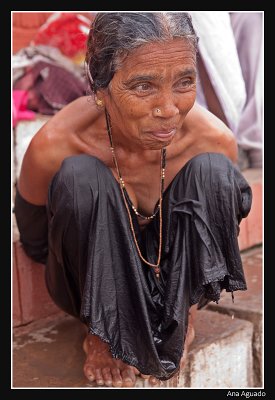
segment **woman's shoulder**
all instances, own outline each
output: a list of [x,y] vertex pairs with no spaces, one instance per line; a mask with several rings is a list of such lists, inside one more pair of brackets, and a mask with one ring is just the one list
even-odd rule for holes
[[194,127],[200,129],[205,134],[210,136],[213,135],[222,135],[230,137],[234,136],[232,131],[229,129],[225,123],[211,112],[204,107],[196,103],[194,105],[188,114],[186,120],[188,119],[188,123]]
[[46,124],[41,127],[32,140],[31,146],[37,152],[47,150],[48,158],[53,153],[62,157],[63,153],[68,151],[73,153],[78,152],[81,140],[88,128],[90,135],[96,125],[99,117],[99,113],[95,106],[94,101],[90,96],[83,96],[70,103],[48,120]]
[[44,126],[41,131],[51,135],[56,136],[64,134],[71,132],[77,134],[88,126],[90,126],[97,121],[99,112],[95,104],[94,99],[90,96],[82,96],[67,105],[61,110],[52,117]]
[[[36,204],[44,204],[48,185],[51,179],[60,167],[63,160],[67,157],[86,152],[85,143],[81,138],[83,133],[88,126],[93,127],[93,123],[97,118],[98,112],[87,97],[82,97],[69,104],[51,118],[33,137],[28,147],[23,159],[19,182],[22,195],[28,200]],[[35,181],[35,185],[30,184]]]
[[232,161],[236,162],[237,156],[237,143],[234,134],[225,124],[225,123],[208,110],[196,103],[195,104],[186,117],[186,123],[190,131],[194,137],[194,141],[205,148],[205,151],[213,151],[220,152],[229,157]]

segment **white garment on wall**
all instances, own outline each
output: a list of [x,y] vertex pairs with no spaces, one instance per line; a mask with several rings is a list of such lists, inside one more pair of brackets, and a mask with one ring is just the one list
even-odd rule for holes
[[[203,11],[195,12],[193,11],[188,13],[191,15],[194,28],[199,38],[199,51],[204,63],[214,90],[218,98],[230,128],[234,133],[236,131],[241,114],[243,108],[246,100],[246,90],[238,55],[234,36],[231,25],[229,13],[222,11]],[[207,108],[201,85],[198,81],[197,94],[197,102]]]
[[263,33],[262,12],[230,12],[232,29],[234,34],[241,67],[246,87],[246,101],[238,127],[236,134],[238,143],[244,150],[254,150],[256,155],[258,150],[258,159],[259,157],[259,152],[262,148],[263,136],[263,117],[262,113],[263,103]]

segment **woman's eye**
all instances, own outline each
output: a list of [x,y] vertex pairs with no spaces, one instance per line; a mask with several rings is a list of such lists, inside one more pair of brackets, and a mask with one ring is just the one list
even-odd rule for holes
[[191,79],[187,79],[189,80],[182,80],[180,83],[181,86],[183,87],[187,87],[191,85],[192,83]]
[[147,83],[142,83],[144,84],[140,84],[135,87],[135,90],[140,91],[148,91],[150,89],[150,85]]
[[178,86],[179,88],[186,89],[194,85],[195,83],[193,79],[186,79],[179,81]]

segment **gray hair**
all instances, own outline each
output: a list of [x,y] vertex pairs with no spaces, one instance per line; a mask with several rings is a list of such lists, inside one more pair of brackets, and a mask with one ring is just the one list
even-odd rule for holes
[[93,22],[89,34],[87,45],[87,51],[85,60],[86,70],[89,80],[91,90],[95,93],[98,89],[107,87],[116,71],[120,66],[122,61],[130,52],[138,47],[147,43],[170,40],[174,38],[186,38],[193,48],[196,55],[197,49],[198,38],[193,27],[191,17],[187,12],[154,12],[150,13],[144,12],[118,12],[116,13],[98,13]]

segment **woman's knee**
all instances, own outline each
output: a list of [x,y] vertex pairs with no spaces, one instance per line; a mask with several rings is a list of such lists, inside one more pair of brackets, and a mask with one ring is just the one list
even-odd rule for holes
[[206,153],[202,153],[190,159],[186,165],[188,171],[193,173],[200,177],[213,177],[218,178],[224,176],[225,171],[227,171],[233,167],[231,160],[224,155],[220,153],[212,153],[208,152]]
[[87,190],[91,190],[91,188],[97,188],[98,184],[99,176],[99,172],[103,171],[105,173],[106,169],[109,169],[99,159],[93,156],[83,154],[68,157],[64,159],[58,171],[54,177],[51,183],[52,188],[51,189],[52,191],[58,188],[66,186],[67,191],[71,192]]
[[57,174],[62,180],[71,182],[75,177],[81,181],[84,179],[88,179],[94,176],[97,168],[101,166],[102,162],[98,159],[96,157],[84,154],[80,154],[82,155],[77,155],[68,157],[64,159]]
[[85,155],[78,155],[74,156],[71,156],[63,160],[59,170],[53,178],[49,186],[48,199],[49,205],[54,209],[58,209],[62,205],[68,208],[82,207],[86,208],[88,204],[92,204],[94,195],[99,191],[100,180],[104,175],[109,176],[106,172],[107,167],[98,159],[96,157]]

